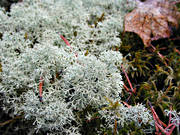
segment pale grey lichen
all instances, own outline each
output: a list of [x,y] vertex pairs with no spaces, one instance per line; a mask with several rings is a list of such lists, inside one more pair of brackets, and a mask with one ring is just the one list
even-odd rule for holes
[[78,108],[80,109],[85,108],[88,104],[95,105],[99,107],[104,104],[105,100],[104,96],[105,97],[111,97],[115,98],[119,97],[119,93],[121,93],[123,82],[122,84],[122,79],[120,73],[111,73],[108,71],[108,67],[107,64],[99,60],[94,56],[89,54],[88,56],[80,55],[78,55],[77,62],[70,66],[65,70],[64,81],[64,87],[66,87],[66,93],[73,102],[71,103],[77,107]]
[[119,126],[123,127],[125,124],[128,125],[128,123],[135,122],[137,126],[141,126],[141,124],[151,124],[151,126],[153,126],[153,122],[152,115],[151,116],[150,111],[141,104],[137,104],[136,106],[126,107],[122,104],[120,102],[120,105],[116,108],[112,110],[113,109],[105,109],[98,112],[105,118],[108,123],[108,126],[112,128],[113,128],[114,124],[115,119],[116,120],[118,125]]
[[[24,119],[33,120],[37,129],[56,131],[54,134],[78,134],[78,127],[73,127],[72,123],[75,119],[72,109],[78,109],[82,110],[89,104],[99,109],[106,104],[105,97],[117,100],[122,99],[119,95],[122,91],[123,82],[119,68],[122,63],[122,56],[120,52],[110,50],[115,46],[119,47],[121,43],[121,39],[119,38],[119,34],[123,29],[123,18],[126,12],[135,6],[132,1],[120,0],[32,0],[23,0],[23,2],[11,5],[11,11],[7,14],[4,9],[0,8],[0,37],[0,63],[2,66],[2,72],[0,72],[0,91],[3,95],[3,108],[7,111],[11,109],[14,111],[14,115],[24,113]],[[148,112],[142,105],[138,105],[129,109],[123,106],[118,110],[121,115],[117,123],[122,124],[129,121],[138,121],[139,119],[146,124],[151,119]],[[116,115],[111,111],[107,112],[103,111],[102,116],[111,121]],[[42,103],[39,100],[39,82],[43,81]],[[71,44],[71,48],[65,44],[59,35],[63,35]],[[101,16],[102,18],[98,21]]]

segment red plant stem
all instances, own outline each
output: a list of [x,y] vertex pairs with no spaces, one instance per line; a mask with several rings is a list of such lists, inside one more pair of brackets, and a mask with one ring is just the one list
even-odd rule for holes
[[[66,45],[70,47],[72,53],[72,47],[66,38],[61,35],[60,34],[60,38],[64,41]],[[75,53],[75,56],[78,57],[78,55],[79,54]]]
[[159,129],[157,125],[155,124],[156,131],[157,135],[159,133]]
[[178,53],[180,56],[180,51],[179,50],[175,48],[174,51]]
[[40,77],[39,90],[40,103],[41,101],[42,103],[42,91],[43,83],[43,79],[44,78]]
[[122,69],[124,73],[129,84],[132,92],[135,93],[134,88],[133,88],[128,76],[123,67],[123,65],[121,65],[122,67]]
[[156,133],[159,134],[159,129],[156,123],[157,123],[156,118],[153,112],[153,117],[155,121],[155,123]]
[[130,94],[128,98],[127,97],[126,102],[128,102],[132,95],[132,91],[130,91],[128,87],[124,84],[125,85],[123,85],[126,91]]
[[[169,119],[168,126],[171,122],[172,114],[170,112],[169,117]],[[170,111],[172,111],[172,106],[170,106]]]
[[155,125],[164,133],[167,134],[168,132],[161,126],[156,122],[155,121]]
[[126,102],[122,101],[124,105],[125,105],[129,108],[131,108],[131,105],[127,104]]
[[157,122],[165,127],[167,127],[167,125],[160,120],[153,107],[152,105],[151,107],[152,113],[153,113],[155,117],[155,121],[157,121]]
[[70,44],[66,38],[61,35],[60,36],[62,40],[63,38],[63,40],[67,46],[68,46],[72,49],[71,45]]
[[[152,105],[151,106],[151,102],[148,102],[151,108],[151,109],[153,116],[153,117],[155,121],[156,134],[161,135],[161,133],[159,133],[159,129],[164,133],[167,135],[171,135],[171,134],[176,126],[174,122],[173,123],[169,123],[171,122],[171,117],[172,117],[170,112],[169,119],[169,120],[168,124],[169,122],[168,126],[161,121],[158,117],[158,116],[155,111]],[[172,107],[170,107],[171,112],[172,111]],[[163,125],[165,128],[165,129],[161,126]],[[169,132],[168,130],[169,128]]]
[[168,125],[165,129],[166,130],[172,126],[174,126],[175,123],[172,123]]
[[151,102],[149,102],[149,106],[150,105],[153,116],[153,117],[155,121],[156,122],[164,126],[165,127],[167,127],[167,125],[160,120],[153,107],[151,104]]
[[155,114],[153,112],[153,117],[155,121],[157,121],[156,118]]
[[174,125],[170,130],[168,134],[166,135],[171,135],[171,134],[176,126]]
[[161,54],[162,53],[157,52],[157,53],[162,60],[164,60],[164,63],[167,67],[168,65],[165,60],[169,61],[166,57]]
[[124,84],[125,85],[123,85],[127,92],[131,93],[131,92],[128,87]]
[[166,50],[168,48],[166,47],[163,47],[159,48],[159,50]]
[[134,94],[136,92],[136,88],[134,88],[133,91]]
[[[158,116],[156,116],[157,122],[161,125],[165,127],[167,127],[167,125],[160,120]],[[156,113],[156,115],[157,115],[157,114]]]
[[[160,53],[158,51],[157,53],[162,60],[164,60],[164,63],[167,67],[168,65],[165,60],[169,61],[169,59],[168,59]],[[151,43],[150,45],[153,49],[154,52],[156,49]]]
[[125,102],[128,102],[132,95],[132,94],[131,92],[128,98],[127,98]]

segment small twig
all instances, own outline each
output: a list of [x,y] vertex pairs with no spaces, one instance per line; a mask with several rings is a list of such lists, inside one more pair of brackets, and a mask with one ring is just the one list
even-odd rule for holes
[[174,51],[178,53],[180,56],[180,51],[178,49],[174,48]]
[[134,88],[133,88],[128,76],[123,67],[123,65],[121,65],[122,69],[122,70],[124,73],[129,84],[132,92],[135,93],[135,92]]
[[[168,59],[164,56],[158,51],[157,53],[159,56],[163,61],[166,66],[168,66],[168,63],[167,65],[166,60],[169,61],[169,59]],[[154,53],[157,49],[151,44],[150,45],[152,48]]]
[[43,88],[42,90],[43,84],[43,79],[44,78],[40,77],[39,90],[39,99],[41,103],[42,101],[42,94]]
[[126,102],[127,104],[132,95],[132,91],[129,96],[126,100]]
[[67,46],[68,46],[72,49],[71,45],[70,44],[66,38],[61,35],[60,36],[62,40],[63,38],[63,40]]
[[127,92],[132,93],[126,85],[124,83],[123,87],[125,88]]
[[131,105],[127,104],[126,102],[122,101],[124,105],[125,105],[129,108],[131,108]]
[[115,118],[114,129],[114,135],[118,134],[117,133],[117,120]]
[[[172,116],[171,112],[169,115],[169,120],[168,125],[170,125]],[[172,106],[170,106],[170,111],[172,111]]]
[[171,135],[171,134],[176,126],[174,125],[170,130],[168,134],[166,135]]
[[156,126],[164,133],[167,134],[168,133],[162,126],[157,123],[159,122],[155,122]]
[[[156,134],[161,135],[161,132],[160,134],[159,129],[165,134],[167,135],[171,135],[171,134],[176,126],[174,121],[172,124],[171,121],[172,115],[170,112],[169,116],[169,120],[168,125],[164,124],[159,118],[150,102],[149,103],[149,104],[151,108],[152,114],[153,112],[153,117],[155,122],[156,132]],[[172,107],[170,107],[170,111],[172,111]],[[163,128],[164,125],[165,128]]]
[[[61,35],[60,34],[60,38],[64,41],[66,45],[70,47],[71,52],[73,52],[72,46],[70,44],[66,38]],[[78,55],[76,52],[75,54],[76,58]]]
[[0,123],[0,126],[4,126],[15,121],[15,120],[20,119],[24,116],[22,115],[18,116],[17,116],[10,120],[8,120],[2,123]]

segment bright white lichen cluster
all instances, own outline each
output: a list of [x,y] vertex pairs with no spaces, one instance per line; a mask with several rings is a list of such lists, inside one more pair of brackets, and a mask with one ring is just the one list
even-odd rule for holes
[[171,110],[166,110],[164,111],[168,117],[169,116],[171,115],[170,122],[174,124],[176,127],[177,125],[178,130],[179,129],[180,121],[180,112],[177,113],[174,109],[173,111]]
[[[7,13],[2,9],[0,9],[0,33],[2,37],[0,40],[0,61],[2,68],[2,72],[0,72],[0,91],[4,96],[4,109],[14,109],[14,115],[23,112],[26,119],[34,120],[37,129],[50,130],[60,130],[59,134],[63,133],[70,134],[78,134],[76,127],[72,127],[71,123],[75,120],[73,112],[73,109],[81,110],[90,104],[96,108],[100,108],[107,104],[104,97],[116,100],[120,100],[119,94],[121,93],[123,84],[119,68],[122,63],[122,54],[111,49],[115,46],[120,46],[121,41],[119,37],[119,33],[123,28],[123,17],[126,11],[130,10],[134,6],[134,2],[123,0],[23,0],[23,2],[11,6],[11,12]],[[130,109],[122,105],[119,110],[121,116],[119,121],[120,125],[127,121],[136,121],[140,119],[145,125],[151,118],[148,111],[144,111],[145,108],[141,105],[135,106]],[[39,102],[39,85],[41,76],[43,79],[43,102]],[[58,36],[64,35],[73,48],[66,46],[63,40]],[[112,120],[110,117],[112,113],[101,112],[107,119]],[[101,17],[101,21],[97,20]],[[135,111],[140,110],[140,112]]]
[[141,126],[143,122],[144,125],[145,124],[149,124],[153,125],[152,116],[150,114],[149,110],[146,108],[141,104],[135,105],[137,106],[132,106],[128,108],[126,107],[122,104],[121,103],[118,107],[113,110],[109,110],[107,109],[100,111],[101,115],[110,123],[108,123],[113,129],[114,124],[114,120],[118,120],[117,121],[119,127],[122,126],[122,128],[125,124],[127,125],[133,121],[135,122],[136,126]]
[[[121,93],[122,86],[123,84],[120,72],[109,72],[108,67],[106,63],[101,61],[94,56],[89,54],[89,56],[84,56],[83,54],[78,56],[77,61],[77,62],[70,66],[65,70],[64,80],[64,84],[63,84],[65,89],[66,95],[69,95],[70,101],[73,101],[72,104],[76,109],[81,109],[85,108],[88,104],[95,105],[96,107],[100,107],[105,101],[104,97],[108,97],[117,98],[119,97],[119,93]],[[119,58],[122,62],[122,57],[120,53],[119,54]]]

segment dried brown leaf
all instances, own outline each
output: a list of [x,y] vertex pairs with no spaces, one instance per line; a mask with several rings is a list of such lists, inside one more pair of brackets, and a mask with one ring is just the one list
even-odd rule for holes
[[143,41],[143,44],[144,42],[145,46],[149,46],[153,40],[157,40],[161,38],[167,38],[171,36],[172,32],[172,28],[178,28],[178,19],[180,19],[180,12],[178,12],[176,5],[175,5],[167,0],[147,0],[147,1],[139,3],[136,9],[129,13],[125,16],[125,31],[132,32],[133,32],[139,35]]

